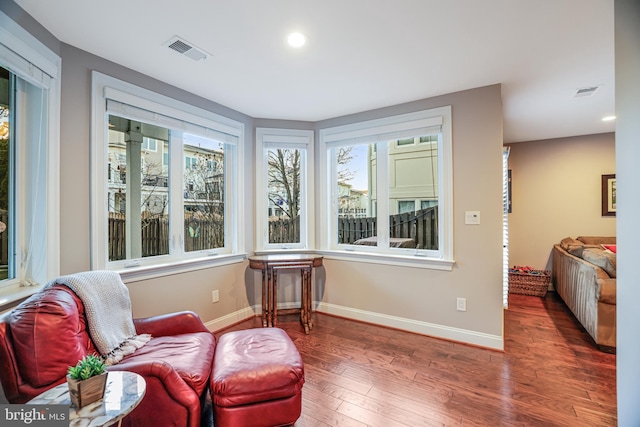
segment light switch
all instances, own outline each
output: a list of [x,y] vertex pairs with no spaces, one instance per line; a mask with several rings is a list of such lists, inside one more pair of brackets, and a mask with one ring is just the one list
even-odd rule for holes
[[478,211],[465,211],[465,224],[469,224],[474,225],[480,224],[480,212]]

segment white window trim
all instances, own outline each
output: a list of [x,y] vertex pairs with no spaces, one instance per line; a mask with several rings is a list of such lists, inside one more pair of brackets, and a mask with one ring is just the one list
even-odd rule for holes
[[[353,260],[361,262],[381,263],[395,265],[452,271],[455,261],[453,255],[453,175],[451,107],[446,106],[427,110],[323,129],[319,130],[319,174],[321,178],[319,184],[320,198],[331,202],[319,209],[319,252],[331,259]],[[329,151],[335,141],[365,141],[369,136],[402,134],[406,130],[439,126],[442,140],[438,158],[438,177],[440,201],[439,218],[439,249],[436,256],[414,249],[396,249],[388,252],[380,252],[377,248],[352,245],[338,245],[334,235],[335,226],[335,200],[331,196],[331,172],[332,164]],[[380,229],[386,229],[383,224],[379,224]],[[386,223],[383,217],[381,223]]]
[[[44,225],[46,229],[45,239],[46,263],[44,277],[35,277],[40,283],[60,275],[59,189],[60,176],[59,172],[60,130],[60,93],[61,58],[0,10],[0,56],[4,65],[21,78],[36,86],[48,89],[46,136],[46,170],[45,207],[46,217]],[[2,287],[3,291],[0,297],[0,305],[15,301],[14,295],[19,299],[25,295],[24,288],[18,288],[19,281],[25,279],[26,272],[22,266],[21,252],[24,247],[24,226],[16,237],[17,248],[16,263],[16,280],[6,280]],[[19,206],[25,203],[19,202],[15,213],[18,218],[24,218],[24,210]],[[16,192],[25,195],[24,188],[17,187]],[[37,291],[41,286],[34,286],[29,290]]]
[[[244,226],[239,222],[244,219],[236,213],[244,211],[244,148],[244,124],[115,78],[92,71],[91,160],[91,266],[92,270],[103,269],[112,269],[119,271],[125,281],[143,280],[163,275],[194,270],[243,261],[246,257],[244,245]],[[191,254],[183,253],[180,257],[168,256],[161,256],[118,262],[107,262],[107,244],[108,234],[106,217],[108,212],[107,186],[105,180],[108,154],[107,133],[107,116],[106,112],[107,98],[143,109],[198,125],[211,127],[213,121],[215,130],[234,136],[238,141],[227,170],[225,179],[233,183],[235,189],[229,196],[226,216],[235,223],[225,231],[228,251],[213,250],[196,252]],[[183,233],[181,229],[172,239],[171,245],[179,244],[182,248]],[[170,163],[178,166],[180,171],[184,166],[184,160],[171,157]],[[182,192],[182,186],[177,191]]]
[[[256,172],[255,177],[256,197],[255,218],[256,240],[256,252],[265,253],[270,251],[307,250],[315,248],[315,221],[313,205],[314,195],[314,175],[313,171],[314,159],[314,132],[310,130],[280,129],[273,128],[256,128]],[[300,243],[282,244],[269,244],[267,225],[268,215],[267,156],[265,149],[270,146],[284,148],[297,148],[305,150],[304,161],[301,170],[301,186],[300,205],[301,209],[300,226]]]

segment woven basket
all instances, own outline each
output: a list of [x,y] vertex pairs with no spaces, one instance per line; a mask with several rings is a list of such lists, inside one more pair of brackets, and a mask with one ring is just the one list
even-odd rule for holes
[[543,297],[546,295],[551,279],[550,271],[535,270],[531,273],[521,272],[509,272],[509,293]]

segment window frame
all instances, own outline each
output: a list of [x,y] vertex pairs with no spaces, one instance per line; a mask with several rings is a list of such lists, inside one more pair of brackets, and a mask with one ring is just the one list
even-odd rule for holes
[[[274,252],[294,250],[296,251],[313,250],[315,246],[315,219],[313,205],[314,197],[314,176],[313,172],[314,158],[314,130],[304,130],[257,127],[256,132],[256,173],[255,177],[256,197],[255,217],[256,239],[256,252]],[[268,152],[269,148],[290,148],[303,150],[300,170],[301,174],[300,215],[300,242],[283,244],[279,243],[269,243],[268,228],[268,182],[267,178],[268,166]]]
[[[329,258],[356,260],[366,262],[444,270],[452,270],[455,263],[453,243],[453,175],[451,105],[436,108],[332,127],[319,129],[319,197],[326,201],[319,210],[319,251]],[[387,157],[388,141],[405,139],[414,131],[417,136],[422,128],[432,129],[435,125],[439,126],[438,150],[439,246],[438,251],[338,244],[336,231],[337,217],[333,194],[333,175],[335,171],[332,161],[331,151],[335,146],[365,143],[371,138],[370,143],[377,142],[375,151],[378,158],[376,179],[380,182],[388,182],[388,165],[380,161],[380,155]],[[388,229],[388,221],[381,217],[382,212],[388,215],[390,203],[383,188],[379,186],[378,191],[385,196],[377,199],[378,229]],[[381,211],[380,203],[384,201],[387,206]],[[408,144],[397,148],[411,147],[416,146]]]
[[[61,58],[0,10],[0,64],[24,81],[46,91],[46,99],[42,105],[46,113],[46,121],[42,126],[44,138],[40,147],[23,139],[17,138],[15,158],[14,217],[22,220],[15,221],[11,244],[15,250],[14,260],[15,278],[0,281],[0,305],[31,294],[40,288],[32,285],[42,285],[51,278],[60,275],[60,244],[59,217],[60,184],[59,161],[60,139]],[[25,252],[33,249],[29,242],[29,232],[37,233],[40,242],[36,257],[44,260],[39,266],[23,265],[28,257],[23,256]],[[43,168],[39,172],[35,171],[27,154],[31,150],[42,150],[44,157],[41,164],[36,169]],[[43,172],[45,177],[40,177],[38,181],[45,181],[35,188],[30,188],[27,178]],[[36,200],[28,198],[34,194],[38,196]],[[19,283],[25,283],[30,286],[19,287]]]
[[[91,269],[118,270],[124,279],[138,278],[142,279],[155,277],[176,272],[181,272],[238,262],[245,258],[244,237],[241,212],[244,199],[243,146],[245,124],[118,79],[92,71],[92,116],[91,185]],[[108,261],[108,231],[107,226],[108,208],[106,170],[108,155],[107,119],[109,114],[120,114],[107,108],[107,99],[189,123],[193,123],[234,137],[237,141],[225,156],[226,163],[225,168],[225,248],[188,252],[184,250],[184,227],[170,227],[170,254],[132,260]],[[177,224],[184,216],[183,199],[185,157],[182,147],[174,149],[169,144],[169,197],[178,197],[178,201],[172,201],[169,208],[170,224]],[[186,134],[190,132],[178,128]]]

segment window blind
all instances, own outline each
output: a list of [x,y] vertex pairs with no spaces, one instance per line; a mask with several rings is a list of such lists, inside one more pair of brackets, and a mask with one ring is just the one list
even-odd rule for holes
[[[163,108],[159,105],[154,105],[152,110],[122,102],[107,97],[107,112],[116,114],[122,117],[138,120],[170,129],[179,130],[191,134],[237,146],[239,140],[238,136],[233,133],[233,129],[227,128],[224,124],[215,122],[213,120],[177,111],[173,115],[169,108]],[[162,112],[158,112],[158,110],[166,110]]]
[[509,195],[508,188],[509,190],[508,173],[508,160],[510,149],[509,147],[504,147],[503,150],[503,304],[504,308],[508,308],[509,273],[509,248],[508,209],[509,200],[508,199]]
[[[51,88],[52,80],[58,78],[58,68],[51,57],[54,56],[50,51],[46,56],[42,51],[41,43],[30,34],[23,29],[5,14],[0,11],[0,62],[4,68],[8,69],[26,81],[41,88]],[[28,52],[28,55],[20,54],[20,52],[24,52]]]
[[435,116],[423,119],[403,121],[399,121],[394,123],[386,123],[364,122],[359,124],[364,128],[356,129],[348,129],[333,128],[331,134],[324,134],[324,140],[328,147],[332,147],[370,143],[384,142],[411,137],[437,134],[441,132],[443,121],[443,116]]

